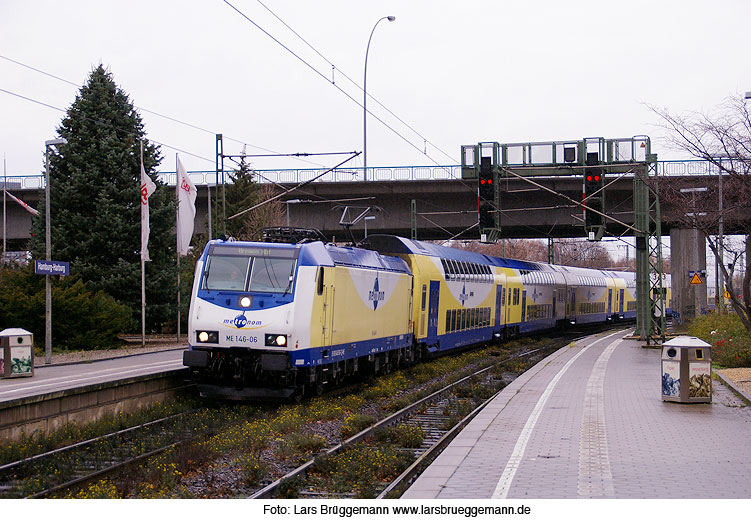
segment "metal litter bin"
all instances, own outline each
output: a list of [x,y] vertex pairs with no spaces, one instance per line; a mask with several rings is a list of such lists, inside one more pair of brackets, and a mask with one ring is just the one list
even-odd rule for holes
[[0,378],[29,377],[33,376],[34,370],[33,337],[32,333],[20,328],[9,328],[0,332]]
[[681,336],[663,343],[661,369],[662,400],[666,401],[686,403],[711,403],[712,391],[711,364],[711,345],[696,337]]

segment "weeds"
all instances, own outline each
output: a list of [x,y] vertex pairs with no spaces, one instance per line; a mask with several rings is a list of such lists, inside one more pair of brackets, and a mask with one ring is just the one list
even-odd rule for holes
[[701,339],[712,345],[712,351],[711,358],[714,364],[723,367],[751,367],[751,337],[737,316],[732,314],[720,314],[715,312],[695,319],[691,323],[688,331],[690,335]]

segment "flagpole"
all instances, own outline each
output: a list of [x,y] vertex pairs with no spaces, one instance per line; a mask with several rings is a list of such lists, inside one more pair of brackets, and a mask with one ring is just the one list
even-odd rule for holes
[[5,154],[3,160],[4,170],[3,193],[3,264],[6,260],[6,241],[7,237],[6,224],[6,201],[7,179],[7,170]]
[[176,196],[178,200],[178,203],[176,215],[176,232],[177,276],[177,342],[179,345],[181,330],[181,305],[180,282],[180,252],[179,239],[178,237],[180,233],[179,228],[179,206],[180,176],[178,168],[178,155],[176,152]]
[[[143,249],[142,245],[141,254],[141,296],[142,302],[141,306],[142,340],[142,347],[145,347],[145,302],[146,298],[145,293],[145,263]],[[140,207],[144,206],[143,205],[141,193],[141,188],[143,183],[140,179],[141,177],[139,172],[139,198]],[[143,139],[140,142],[141,166],[143,167]],[[142,213],[141,219],[142,223],[141,226],[143,232],[143,211]]]

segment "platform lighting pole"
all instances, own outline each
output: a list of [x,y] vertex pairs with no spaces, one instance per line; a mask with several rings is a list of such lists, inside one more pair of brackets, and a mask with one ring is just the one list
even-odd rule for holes
[[[62,139],[56,139],[45,141],[45,252],[47,260],[51,260],[51,227],[50,194],[49,157],[51,148],[66,144],[68,140]],[[46,312],[45,313],[45,364],[51,364],[52,348],[52,304],[50,275],[46,273],[45,278]]]
[[366,50],[365,58],[364,71],[363,94],[363,175],[364,182],[367,179],[367,108],[366,110],[367,102],[367,65],[370,43],[375,30],[379,23],[384,20],[391,22],[395,21],[395,16],[386,16],[379,19],[374,25],[369,38]]
[[367,222],[371,220],[375,220],[377,218],[374,216],[367,216],[363,218],[364,222],[364,236],[366,239],[368,235],[367,228]]

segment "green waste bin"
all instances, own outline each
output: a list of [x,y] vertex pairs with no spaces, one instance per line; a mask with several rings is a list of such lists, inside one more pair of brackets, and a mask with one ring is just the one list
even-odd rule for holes
[[686,403],[711,403],[712,395],[711,360],[711,345],[697,337],[680,336],[663,343],[662,350],[661,375],[662,400],[666,401]]
[[33,376],[34,372],[33,335],[32,333],[20,328],[9,328],[0,332],[0,378],[28,377]]

